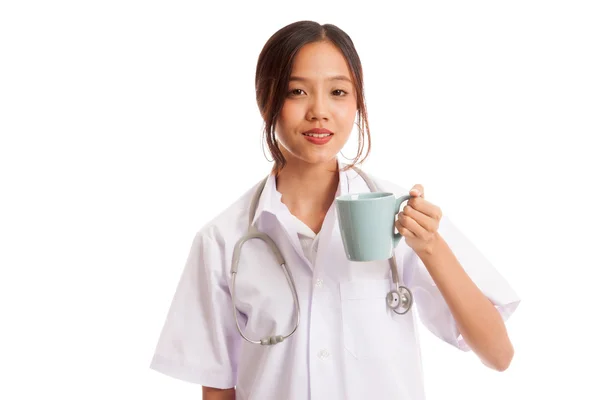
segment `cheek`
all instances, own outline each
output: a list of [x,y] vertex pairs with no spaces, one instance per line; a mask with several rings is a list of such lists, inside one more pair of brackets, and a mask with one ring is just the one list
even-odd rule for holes
[[282,108],[275,127],[276,134],[279,141],[285,148],[289,150],[291,145],[290,141],[298,127],[299,119],[302,119],[303,114],[299,107],[290,102],[285,102]]
[[340,104],[336,109],[336,118],[339,124],[340,124],[347,129],[351,129],[355,121],[357,110],[354,102],[349,102],[345,104]]
[[299,107],[294,105],[294,104],[289,102],[285,102],[282,108],[279,119],[282,126],[286,126],[293,125],[295,121],[302,118],[302,111]]
[[287,122],[289,119],[288,115],[288,111],[285,106],[284,106],[281,111],[279,116],[276,121],[275,128],[275,130],[278,136],[282,134],[281,133],[286,131],[286,126]]

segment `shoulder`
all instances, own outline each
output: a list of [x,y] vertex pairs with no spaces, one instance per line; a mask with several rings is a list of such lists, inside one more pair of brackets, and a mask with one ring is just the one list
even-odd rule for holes
[[258,181],[246,190],[235,200],[226,205],[210,220],[200,227],[196,233],[196,240],[213,241],[217,244],[222,245],[239,236],[247,231],[249,222],[249,208],[254,194],[264,178]]

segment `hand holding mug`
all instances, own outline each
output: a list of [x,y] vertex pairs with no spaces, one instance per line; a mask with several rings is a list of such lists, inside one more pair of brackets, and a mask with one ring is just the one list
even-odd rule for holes
[[438,230],[440,221],[442,217],[442,212],[440,208],[424,199],[424,190],[422,185],[416,184],[410,191],[411,198],[409,200],[407,205],[398,214],[398,218],[395,224],[396,229],[405,239],[407,245],[413,249],[417,254],[421,253],[432,254],[435,244],[439,237]]

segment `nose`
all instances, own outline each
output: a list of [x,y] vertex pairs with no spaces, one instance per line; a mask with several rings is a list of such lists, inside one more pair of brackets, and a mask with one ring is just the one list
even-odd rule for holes
[[325,120],[329,119],[329,112],[327,103],[326,99],[324,95],[313,96],[309,104],[306,115],[306,119],[310,121],[321,120]]

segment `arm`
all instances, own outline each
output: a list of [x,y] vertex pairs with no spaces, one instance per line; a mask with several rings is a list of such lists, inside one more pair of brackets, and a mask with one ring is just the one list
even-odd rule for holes
[[[209,224],[205,229],[199,231],[194,238],[187,260],[180,278],[162,329],[151,363],[151,368],[174,378],[212,388],[233,388],[235,384],[239,346],[242,339],[237,333],[236,325],[232,314],[233,302],[228,288],[224,254],[220,241]],[[231,396],[218,398],[235,398]]]
[[203,386],[202,391],[202,400],[235,400],[235,388],[224,389],[220,389]]
[[[503,317],[485,293],[475,284],[438,230],[442,221],[442,213],[440,208],[425,200],[422,185],[416,184],[411,191],[411,198],[399,216],[396,227],[405,238],[407,245],[411,247],[424,266],[441,299],[446,305],[455,323],[455,327],[462,336],[465,342],[477,355],[486,366],[501,371],[507,369],[512,359],[514,351],[506,330]],[[500,302],[506,302],[508,298],[515,302],[514,293],[500,278],[489,264],[459,232],[451,227],[446,219],[447,238],[473,271],[487,274],[499,288],[492,290],[501,298]],[[437,324],[431,324],[436,318],[429,315],[428,321],[435,329]],[[486,289],[490,291],[489,282]]]
[[503,320],[500,314],[467,274],[447,244],[440,235],[436,234],[433,246],[427,251],[422,251],[417,253],[443,296],[456,322],[458,329],[466,342],[482,361],[488,367],[501,371],[507,369],[512,359],[514,351]]

